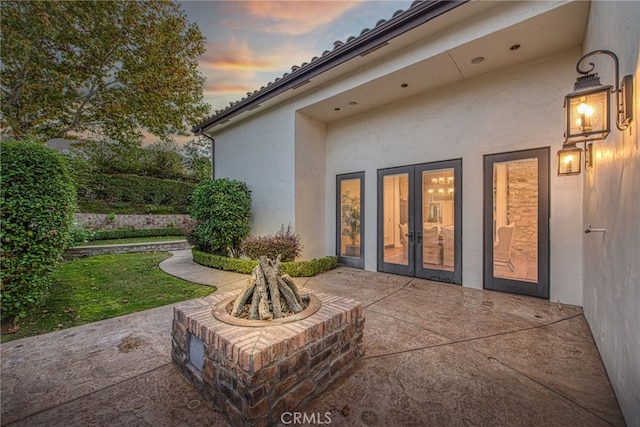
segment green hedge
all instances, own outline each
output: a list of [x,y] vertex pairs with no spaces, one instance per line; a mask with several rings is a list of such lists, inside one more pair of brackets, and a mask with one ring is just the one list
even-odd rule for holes
[[229,251],[235,256],[239,255],[241,242],[248,236],[250,230],[249,221],[251,213],[251,193],[245,182],[225,178],[200,182],[193,192],[189,211],[190,217],[196,221],[195,227],[190,231],[191,235],[186,237],[199,250],[209,253],[216,253],[225,256]]
[[0,174],[0,264],[0,281],[2,318],[12,317],[16,320],[25,315],[28,308],[40,301],[51,283],[51,273],[55,271],[67,243],[75,209],[76,192],[65,161],[57,152],[33,142],[2,142],[0,146],[1,169]]
[[210,254],[196,249],[192,249],[192,253],[194,262],[209,267],[226,271],[229,271],[246,274],[250,274],[257,264],[258,266],[258,261],[252,260],[246,260],[238,258],[232,258],[219,255]]
[[78,202],[78,211],[86,213],[105,214],[113,213],[119,215],[131,214],[146,215],[184,214],[188,213],[187,207],[183,206],[174,206],[147,204],[142,205],[126,202],[109,202],[102,200],[84,200],[80,199]]
[[[238,258],[231,258],[207,253],[194,249],[192,251],[194,262],[209,267],[246,274],[250,274],[257,264],[258,266],[258,261],[252,260],[246,260]],[[337,267],[337,257],[333,256],[326,257],[307,261],[281,262],[281,268],[282,272],[293,277],[311,277]]]
[[80,184],[77,197],[81,200],[102,200],[110,202],[123,202],[141,205],[162,205],[179,207],[183,211],[189,205],[191,194],[195,188],[196,184],[186,182],[133,175],[122,175],[96,174]]
[[327,256],[327,257],[306,261],[282,262],[281,267],[282,272],[288,274],[292,277],[311,277],[335,268],[337,267],[337,256]]
[[128,238],[150,237],[159,236],[184,236],[181,229],[173,227],[174,228],[146,229],[123,229],[101,230],[95,231],[89,240],[104,240]]

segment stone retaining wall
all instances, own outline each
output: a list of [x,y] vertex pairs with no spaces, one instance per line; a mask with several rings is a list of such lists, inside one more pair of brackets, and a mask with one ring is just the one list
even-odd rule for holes
[[66,249],[64,255],[64,259],[75,259],[79,258],[106,254],[121,253],[146,252],[163,251],[170,251],[186,249],[192,249],[187,240],[178,240],[174,241],[156,242],[127,244],[109,245],[83,246]]
[[[268,426],[280,422],[283,414],[301,407],[316,396],[354,364],[364,354],[363,333],[365,321],[360,303],[350,299],[317,292],[313,294],[323,303],[318,312],[304,319],[285,324],[263,327],[253,327],[230,325],[215,318],[212,314],[212,308],[232,293],[214,294],[174,308],[172,358],[177,367],[203,397],[234,426]],[[301,294],[309,291],[301,289]]]
[[76,222],[90,225],[94,230],[105,229],[153,229],[175,227],[180,227],[190,221],[190,216],[186,214],[172,215],[140,215],[126,214],[116,215],[113,221],[110,221],[107,214],[79,213],[74,215]]

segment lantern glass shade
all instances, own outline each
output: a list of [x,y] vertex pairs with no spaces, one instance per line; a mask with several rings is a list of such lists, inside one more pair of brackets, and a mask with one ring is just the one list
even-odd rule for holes
[[566,121],[565,139],[567,143],[592,140],[605,139],[610,131],[610,91],[612,86],[601,86],[597,77],[588,82],[576,82],[576,90],[565,97]]
[[558,151],[558,175],[571,175],[580,174],[582,161],[581,157],[582,153],[582,149],[575,146],[575,144],[565,144],[562,150]]

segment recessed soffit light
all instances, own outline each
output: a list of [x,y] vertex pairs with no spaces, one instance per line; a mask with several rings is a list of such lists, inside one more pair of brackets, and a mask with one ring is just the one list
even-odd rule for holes
[[473,64],[479,64],[486,61],[487,58],[483,56],[478,56],[471,59],[470,63],[471,62]]

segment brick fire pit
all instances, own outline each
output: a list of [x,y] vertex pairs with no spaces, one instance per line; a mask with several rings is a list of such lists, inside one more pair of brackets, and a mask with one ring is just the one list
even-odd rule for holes
[[[279,421],[282,414],[299,408],[323,390],[357,361],[364,353],[363,340],[364,319],[361,304],[353,300],[322,293],[314,293],[308,309],[292,318],[269,321],[242,321],[236,318],[228,319],[223,309],[237,294],[229,293],[217,294],[191,301],[174,309],[172,356],[174,363],[204,398],[234,426],[267,425]],[[302,319],[306,313],[313,313]]]

